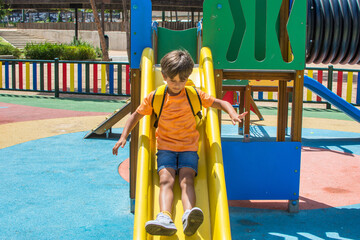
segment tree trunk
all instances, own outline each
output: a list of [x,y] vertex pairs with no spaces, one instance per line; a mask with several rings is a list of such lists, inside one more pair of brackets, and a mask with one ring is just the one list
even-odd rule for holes
[[98,33],[99,35],[101,47],[103,55],[102,61],[110,61],[108,51],[106,44],[104,33],[102,28],[98,14],[97,9],[95,2],[95,0],[90,0],[91,5],[93,12],[93,14],[97,28]]
[[127,1],[129,0],[122,0],[123,10],[124,28],[126,29],[124,29],[126,33],[127,47],[127,53],[129,61],[130,61],[131,54],[130,53],[130,34],[129,19],[127,7]]

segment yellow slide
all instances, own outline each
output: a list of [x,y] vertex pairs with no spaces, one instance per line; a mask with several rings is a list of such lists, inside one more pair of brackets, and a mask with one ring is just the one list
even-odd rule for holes
[[[196,205],[202,209],[204,213],[204,221],[197,233],[190,237],[183,235],[182,219],[183,211],[181,200],[179,183],[177,178],[174,188],[174,196],[173,213],[174,221],[178,230],[176,234],[170,237],[151,236],[145,232],[145,223],[149,220],[154,219],[159,212],[159,205],[158,201],[159,191],[159,181],[157,172],[156,159],[155,132],[153,126],[153,116],[146,116],[139,122],[139,142],[137,168],[135,206],[134,233],[134,239],[138,240],[151,239],[202,239],[227,240],[231,239],[228,205],[227,198],[224,174],[218,116],[216,109],[208,108],[210,109],[203,109],[203,118],[198,125],[198,130],[200,134],[199,147],[199,158],[198,175],[195,179],[195,188],[197,200]],[[213,65],[211,51],[207,48],[201,48],[199,67],[195,68],[190,78],[198,88],[214,96],[215,96],[215,89]],[[154,65],[154,54],[152,49],[146,48],[143,52],[141,62],[141,100],[157,87],[164,84],[159,68]]]

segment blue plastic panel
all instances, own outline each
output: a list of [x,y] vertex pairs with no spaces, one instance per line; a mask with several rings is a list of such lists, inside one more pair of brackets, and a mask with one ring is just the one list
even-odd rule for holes
[[130,29],[131,35],[131,58],[130,56],[131,62],[131,68],[137,69],[140,68],[140,61],[143,49],[147,47],[152,47],[151,38],[152,11],[152,5],[151,0],[132,0],[131,3],[131,31]]
[[295,200],[299,198],[300,167],[301,153],[301,142],[252,142],[244,143],[240,141],[222,138],[222,143],[224,167],[227,190],[229,200]]

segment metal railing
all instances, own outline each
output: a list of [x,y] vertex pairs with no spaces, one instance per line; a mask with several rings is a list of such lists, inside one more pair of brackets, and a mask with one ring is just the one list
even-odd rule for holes
[[108,95],[115,96],[130,96],[129,63],[125,62],[82,61],[65,61],[56,59],[52,60],[38,60],[0,59],[0,90],[30,91],[37,92],[47,92],[54,93],[55,97],[59,97],[59,93],[84,94]]
[[[350,69],[334,68],[331,64],[327,68],[307,67],[305,70],[305,75],[315,79],[320,83],[327,87],[330,91],[334,91],[337,95],[353,105],[360,106],[360,90],[359,86],[360,78],[360,69]],[[319,103],[326,104],[328,109],[331,108],[331,105],[318,96],[306,88],[304,91],[304,103]],[[253,94],[254,100],[261,101],[277,101],[277,93],[273,92],[258,92]]]
[[[55,97],[59,97],[60,93],[105,95],[118,96],[130,96],[129,64],[125,62],[80,61],[64,61],[56,59],[52,60],[30,60],[8,59],[0,59],[0,90],[47,92],[54,93]],[[335,68],[331,65],[326,68],[317,68],[309,67],[305,69],[305,74],[315,79],[348,102],[356,106],[360,106],[360,90],[359,86],[360,78],[360,69],[347,69]],[[252,94],[255,101],[277,101],[277,92],[257,92]],[[304,90],[304,103],[319,103],[326,104],[328,109],[332,106],[309,90]]]

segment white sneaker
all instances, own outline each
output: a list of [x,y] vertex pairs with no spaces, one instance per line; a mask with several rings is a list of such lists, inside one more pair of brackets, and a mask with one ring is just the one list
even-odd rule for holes
[[146,221],[145,228],[146,230],[149,234],[154,235],[160,235],[169,236],[174,235],[177,231],[177,229],[174,223],[171,218],[167,215],[160,212],[157,216],[155,220],[151,220],[147,222]]
[[190,210],[186,210],[182,218],[183,228],[184,234],[188,236],[195,234],[195,233],[203,222],[204,217],[203,213],[201,209],[197,207],[195,207]]

